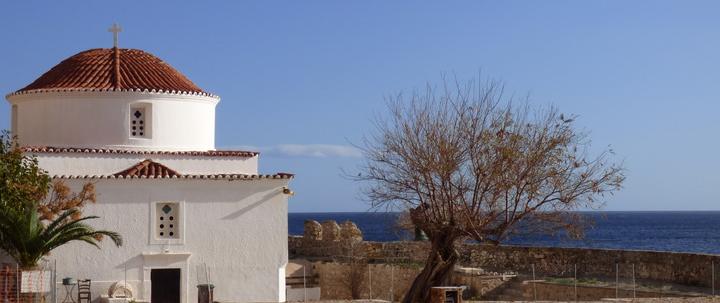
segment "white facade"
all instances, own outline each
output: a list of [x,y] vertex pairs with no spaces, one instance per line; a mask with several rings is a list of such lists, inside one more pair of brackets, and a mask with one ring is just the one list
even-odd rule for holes
[[[13,134],[17,135],[22,145],[27,146],[75,147],[173,151],[189,150],[194,151],[213,150],[215,131],[215,107],[219,101],[218,97],[201,94],[194,94],[118,91],[68,91],[56,90],[54,91],[13,94],[6,96],[12,107]],[[143,135],[139,135],[139,124],[133,137],[132,124],[134,109],[144,110]]]
[[[118,249],[108,240],[104,241],[101,250],[80,242],[64,246],[53,252],[51,258],[58,261],[58,278],[71,277],[92,279],[94,297],[106,293],[113,282],[124,281],[126,268],[128,282],[135,291],[135,297],[141,300],[151,300],[151,286],[150,273],[153,268],[181,268],[181,302],[197,302],[197,283],[205,284],[205,264],[210,282],[215,285],[215,300],[222,302],[285,302],[285,266],[287,262],[287,197],[282,190],[287,184],[287,180],[275,180],[269,179],[228,181],[214,180],[155,180],[145,179],[123,180],[66,180],[76,188],[86,181],[94,181],[99,195],[98,203],[86,207],[84,214],[101,216],[91,223],[97,228],[118,231],[124,238],[124,245]],[[179,202],[183,237],[177,242],[167,245],[153,236],[152,210],[156,203]],[[58,288],[60,298],[64,297],[64,289]]]
[[166,154],[117,154],[95,153],[36,153],[40,166],[54,175],[83,176],[97,176],[110,175],[121,171],[146,159],[150,159],[185,174],[207,175],[214,174],[258,174],[258,156],[246,157],[227,157],[193,156]]
[[[83,214],[101,217],[88,222],[96,228],[118,232],[123,238],[123,247],[116,248],[109,239],[104,241],[101,251],[83,242],[75,242],[54,250],[49,258],[58,262],[57,283],[64,277],[92,280],[92,295],[95,300],[106,294],[113,283],[127,281],[137,301],[151,301],[154,273],[164,268],[179,269],[180,303],[197,302],[197,284],[213,283],[216,302],[285,302],[285,267],[287,263],[287,211],[289,174],[258,175],[258,153],[237,151],[215,151],[215,109],[220,97],[202,93],[83,89],[68,88],[22,91],[6,96],[11,108],[12,131],[28,155],[36,156],[40,166],[52,176],[78,190],[87,182],[95,183],[98,203],[85,206]],[[66,290],[58,285],[58,298],[64,298]]]

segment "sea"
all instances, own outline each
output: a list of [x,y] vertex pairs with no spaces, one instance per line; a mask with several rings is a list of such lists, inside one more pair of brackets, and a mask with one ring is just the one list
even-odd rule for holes
[[[627,250],[642,250],[695,253],[720,254],[720,211],[598,211],[596,212],[580,212],[593,224],[586,229],[582,239],[572,239],[565,235],[556,235],[538,234],[517,236],[506,239],[503,244],[526,246],[616,249]],[[320,222],[333,219],[339,223],[349,220],[356,223],[363,232],[365,240],[374,241],[394,241],[411,239],[412,235],[395,227],[399,213],[371,212],[351,212],[345,213],[338,212],[334,213],[289,213],[289,234],[300,236],[303,232],[303,225],[306,220],[315,220]]]

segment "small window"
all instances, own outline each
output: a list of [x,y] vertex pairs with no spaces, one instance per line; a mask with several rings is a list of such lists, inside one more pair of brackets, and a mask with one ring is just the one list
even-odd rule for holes
[[158,239],[180,239],[180,225],[181,223],[179,219],[180,213],[180,204],[175,202],[162,202],[160,203],[156,203],[155,238]]
[[145,108],[139,107],[132,107],[130,113],[130,136],[133,137],[142,138],[146,137],[147,129],[146,120],[147,122]]
[[13,136],[17,136],[18,126],[18,106],[16,105],[12,105],[11,122],[11,133]]

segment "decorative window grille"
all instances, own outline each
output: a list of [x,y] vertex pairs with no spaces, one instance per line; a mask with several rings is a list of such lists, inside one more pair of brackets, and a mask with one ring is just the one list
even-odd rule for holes
[[155,231],[157,239],[180,239],[180,230],[181,226],[180,213],[180,204],[176,202],[161,202],[155,204],[156,210]]
[[130,115],[130,133],[131,137],[137,137],[141,138],[146,137],[146,132],[147,128],[146,123],[146,113],[145,108],[139,107],[131,108]]

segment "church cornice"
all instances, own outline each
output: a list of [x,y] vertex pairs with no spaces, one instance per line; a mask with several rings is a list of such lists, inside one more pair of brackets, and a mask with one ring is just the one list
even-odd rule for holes
[[15,96],[50,93],[75,93],[80,92],[95,93],[99,92],[104,93],[132,93],[155,94],[183,96],[196,96],[214,98],[212,99],[220,100],[220,96],[203,92],[193,92],[185,91],[167,90],[145,89],[128,89],[100,88],[49,88],[47,89],[39,89],[20,91],[15,92],[5,95],[6,99],[9,99],[14,96]]
[[145,150],[131,150],[113,149],[91,148],[56,147],[21,147],[21,151],[28,153],[73,153],[96,154],[122,154],[145,155],[168,155],[187,156],[210,157],[256,157],[260,152],[233,150],[220,150],[198,151],[167,151]]
[[51,177],[54,179],[61,179],[65,180],[76,179],[96,179],[119,180],[125,179],[128,180],[142,179],[146,180],[157,179],[166,179],[171,180],[175,179],[196,180],[216,180],[239,181],[244,180],[248,181],[257,180],[288,180],[294,178],[294,174],[286,173],[278,173],[270,175],[238,174],[189,174],[181,175],[143,176],[101,175],[55,175]]

